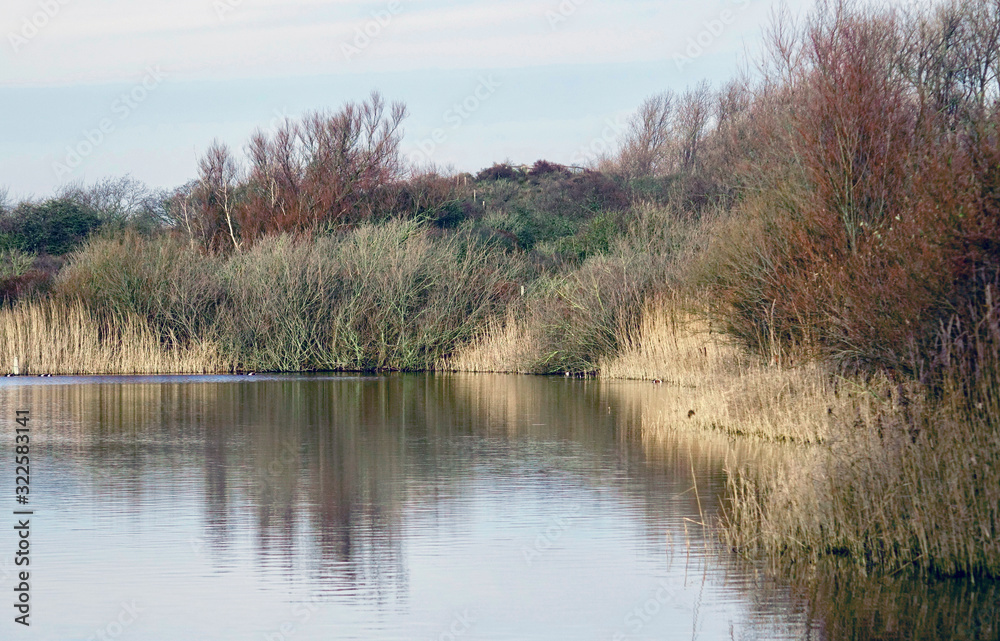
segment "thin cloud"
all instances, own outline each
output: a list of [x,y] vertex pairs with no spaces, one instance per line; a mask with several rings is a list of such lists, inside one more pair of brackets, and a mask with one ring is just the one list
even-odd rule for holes
[[[129,79],[145,64],[158,64],[180,78],[269,77],[436,68],[490,68],[668,59],[676,48],[670,45],[698,29],[701,17],[719,11],[703,5],[691,8],[672,2],[601,2],[597,0],[551,2],[478,3],[439,7],[410,0],[397,0],[399,10],[387,24],[372,25],[374,12],[386,16],[390,3],[358,3],[305,0],[286,2],[239,0],[185,0],[153,5],[118,2],[101,5],[68,4],[14,56],[8,47],[9,62],[0,72],[0,86],[52,85],[113,82]],[[346,61],[341,46],[368,41],[361,55]],[[217,13],[219,4],[229,8],[222,16]],[[357,35],[367,27],[372,36]]]

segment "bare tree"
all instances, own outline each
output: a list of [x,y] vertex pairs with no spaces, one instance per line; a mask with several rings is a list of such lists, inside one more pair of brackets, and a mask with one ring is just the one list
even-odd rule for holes
[[646,99],[632,118],[620,148],[617,165],[620,172],[631,178],[662,175],[682,170],[693,171],[697,168],[699,151],[711,127],[713,116],[713,95],[708,83],[704,82],[678,96],[670,90]]
[[272,136],[258,131],[251,140],[247,149],[251,164],[248,180],[248,197],[241,211],[241,224],[250,236],[279,231],[309,231],[324,225],[354,218],[366,218],[377,212],[385,186],[402,177],[403,170],[399,150],[406,110],[401,103],[386,104],[380,94],[374,92],[365,103],[349,103],[336,113],[317,112],[307,115],[299,122],[286,121]]
[[670,90],[646,99],[631,120],[621,147],[619,162],[621,172],[630,177],[651,176],[661,172],[672,150],[676,95]]
[[145,184],[129,175],[119,177],[107,177],[99,180],[89,187],[81,183],[72,183],[64,187],[59,193],[59,197],[70,199],[89,207],[97,212],[108,222],[124,222],[139,212],[145,204],[150,192]]
[[237,204],[235,192],[238,174],[238,169],[226,145],[215,141],[199,163],[199,189],[201,214],[211,232],[209,242],[211,246],[219,247],[218,237],[222,221],[235,250],[241,249],[234,226],[234,214]]
[[1000,0],[953,0],[930,11],[914,10],[906,15],[902,68],[919,106],[921,130],[939,133],[962,131],[975,134],[970,127],[995,107],[1000,97]]
[[184,232],[189,240],[190,247],[194,249],[199,241],[204,240],[208,235],[203,227],[196,195],[200,186],[197,181],[191,181],[175,190],[164,199],[163,219],[167,226]]
[[685,92],[681,98],[677,112],[675,129],[677,138],[677,163],[680,169],[693,171],[698,168],[698,155],[711,123],[712,115],[712,93],[708,81],[703,81],[694,88]]
[[[787,4],[783,3],[772,9],[770,21],[764,33],[764,49],[756,64],[757,70],[764,84],[771,87],[791,84],[804,65],[803,52],[802,27],[796,20]],[[829,0],[817,0],[817,12],[828,11],[830,6]]]

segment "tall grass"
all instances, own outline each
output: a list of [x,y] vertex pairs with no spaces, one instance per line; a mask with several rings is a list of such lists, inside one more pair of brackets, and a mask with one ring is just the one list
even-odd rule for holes
[[509,307],[505,318],[493,320],[481,328],[472,342],[462,347],[439,367],[459,371],[537,373],[596,373],[608,359],[626,348],[630,333],[642,319],[645,300],[677,279],[690,252],[701,240],[702,225],[679,214],[676,208],[641,202],[631,208],[624,231],[613,239],[609,251],[589,256],[576,266],[553,273],[544,273],[524,288],[525,295]]
[[723,333],[718,322],[713,324],[702,303],[677,293],[648,299],[638,327],[621,327],[623,349],[619,353],[602,361],[601,376],[662,381],[661,394],[672,398],[667,422],[674,426],[719,431],[732,435],[752,436],[770,441],[816,443],[828,438],[835,416],[848,415],[854,408],[853,396],[845,390],[846,386],[817,363],[809,362],[793,366],[772,361],[746,351],[733,338]]
[[504,317],[495,317],[486,322],[476,337],[450,357],[439,362],[436,368],[444,371],[493,373],[535,373],[535,368],[541,349],[540,345],[542,338],[539,331],[518,315],[514,310],[510,309]]
[[516,257],[506,255],[467,237],[431,238],[427,229],[414,222],[396,221],[377,226],[360,226],[345,236],[298,241],[286,236],[261,241],[252,251],[230,257],[223,274],[226,302],[221,306],[217,327],[224,349],[238,356],[239,362],[248,368],[274,370],[323,369],[428,369],[471,338],[480,325],[503,312],[509,299],[515,295],[515,283],[523,279],[524,264]]
[[212,343],[194,343],[184,347],[165,344],[145,320],[133,314],[105,320],[94,314],[78,301],[70,304],[49,300],[0,309],[0,369],[11,373],[16,358],[21,375],[52,374],[128,374],[199,373],[228,371],[229,367]]
[[[975,316],[979,321],[957,340],[941,339],[939,360],[945,361],[941,390],[905,384],[873,398],[875,411],[836,422],[834,435],[822,447],[785,465],[763,468],[736,466],[731,470],[732,501],[727,532],[732,546],[764,553],[772,558],[813,561],[830,554],[846,556],[865,570],[876,568],[894,570],[913,566],[942,575],[1000,575],[1000,357],[1000,310],[989,287],[985,307]],[[970,351],[976,353],[977,372],[961,371]]]
[[741,465],[731,470],[733,495],[727,533],[733,547],[775,558],[814,561],[828,555],[844,555],[864,570],[894,571],[911,566],[946,575],[983,574],[1000,577],[1000,544],[996,541],[1000,525],[998,434],[993,420],[981,414],[964,412],[952,416],[943,411],[934,413],[917,434],[907,423],[896,422],[882,414],[844,430],[843,435],[814,452],[780,466],[761,470]]
[[173,238],[146,239],[136,236],[94,240],[76,254],[57,282],[57,296],[64,300],[83,299],[93,314],[111,324],[117,319],[135,316],[146,321],[161,341],[182,346],[202,342],[217,344],[226,361],[240,369],[274,371],[328,370],[427,369],[471,339],[480,325],[503,312],[528,270],[524,259],[462,234],[438,237],[417,222],[397,220],[378,225],[362,225],[336,236],[300,237],[285,235],[264,238],[250,249],[225,256],[205,254]]
[[577,269],[561,274],[539,277],[527,288],[524,300],[509,308],[505,318],[494,320],[481,328],[474,340],[462,347],[450,358],[440,363],[441,368],[455,371],[510,372],[547,374],[558,373],[597,373],[601,359],[615,353],[620,347],[620,327],[628,327],[637,322],[644,297],[649,290],[650,276],[648,257],[641,255],[626,256],[597,256],[589,258]]
[[[766,558],[816,562],[829,555],[842,556],[865,571],[894,571],[911,566],[946,575],[977,574],[1000,576],[1000,394],[1000,357],[1000,311],[989,288],[987,302],[968,331],[953,330],[939,344],[938,361],[950,362],[942,391],[913,382],[894,382],[885,377],[843,378],[816,361],[793,365],[748,354],[732,339],[714,329],[698,305],[676,295],[651,300],[637,328],[623,332],[623,351],[601,363],[603,377],[661,380],[662,384],[647,386],[647,405],[659,408],[658,419],[645,423],[646,439],[678,431],[708,431],[786,444],[783,450],[733,457],[727,465],[729,489],[721,532],[729,547]],[[967,350],[977,353],[978,372],[974,377],[960,371]]]

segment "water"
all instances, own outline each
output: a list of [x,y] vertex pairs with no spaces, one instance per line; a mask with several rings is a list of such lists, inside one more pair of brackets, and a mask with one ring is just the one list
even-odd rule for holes
[[[710,524],[725,493],[724,459],[740,455],[740,444],[720,437],[650,429],[664,408],[661,389],[646,384],[508,376],[357,376],[155,377],[0,379],[0,452],[12,454],[15,410],[31,411],[31,628],[14,624],[14,607],[5,606],[0,639],[285,640],[325,639],[488,640],[996,638],[997,586],[970,582],[923,583],[899,578],[864,584],[812,577],[807,581],[772,579],[757,566],[720,549]],[[3,465],[0,486],[10,508],[0,545],[2,585],[12,595],[16,541],[13,465]]]

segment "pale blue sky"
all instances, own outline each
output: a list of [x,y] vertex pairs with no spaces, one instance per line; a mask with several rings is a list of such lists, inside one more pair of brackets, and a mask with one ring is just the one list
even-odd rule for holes
[[[197,156],[217,137],[239,151],[255,128],[315,109],[335,109],[345,101],[364,99],[373,88],[409,107],[403,150],[412,158],[472,171],[505,159],[526,164],[540,158],[576,164],[606,143],[645,96],[670,88],[681,90],[703,78],[718,83],[734,75],[746,49],[756,48],[776,1],[770,0],[614,0],[513,0],[506,2],[427,0],[101,0],[5,0],[0,26],[0,112],[4,134],[0,141],[0,182],[16,196],[44,196],[63,183],[128,173],[156,187],[173,187],[195,176]],[[812,6],[810,0],[787,2],[795,13]]]

